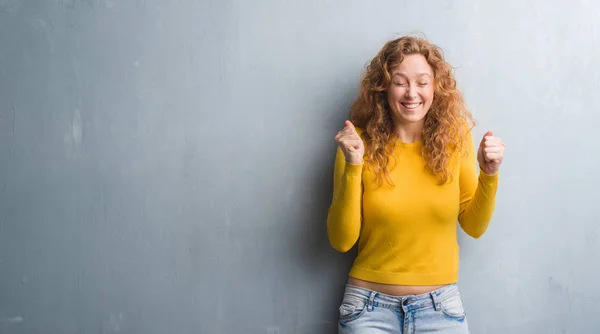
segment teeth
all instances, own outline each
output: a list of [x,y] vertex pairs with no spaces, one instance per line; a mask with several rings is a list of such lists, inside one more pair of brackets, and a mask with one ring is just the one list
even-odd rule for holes
[[419,104],[420,103],[414,103],[412,104],[404,104],[404,106],[410,109],[416,108]]

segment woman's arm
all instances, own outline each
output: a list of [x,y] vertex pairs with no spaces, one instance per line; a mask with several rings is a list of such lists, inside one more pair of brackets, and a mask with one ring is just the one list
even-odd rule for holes
[[[487,229],[492,218],[495,207],[496,195],[498,184],[498,173],[492,174],[488,174],[481,169],[477,167],[477,157],[471,132],[470,131],[466,139],[467,151],[460,159],[460,198],[459,221],[461,227],[467,234],[477,239],[484,234]],[[479,169],[479,175],[476,174]]]
[[327,222],[327,232],[332,247],[341,252],[347,252],[352,248],[358,239],[360,232],[362,211],[361,207],[362,197],[362,172],[363,164],[352,164],[346,161],[345,157],[341,149],[338,147],[335,160],[333,186],[333,199],[329,210]]

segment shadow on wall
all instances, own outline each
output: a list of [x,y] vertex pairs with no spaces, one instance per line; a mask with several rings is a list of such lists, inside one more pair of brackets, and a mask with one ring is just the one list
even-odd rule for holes
[[311,319],[322,319],[321,323],[307,324],[298,329],[297,333],[332,333],[337,332],[338,309],[343,293],[349,270],[356,255],[356,246],[350,251],[346,253],[341,253],[332,248],[329,242],[326,227],[328,212],[332,200],[333,188],[333,173],[335,157],[337,146],[334,139],[335,134],[343,127],[344,120],[348,119],[349,108],[356,94],[356,86],[346,85],[343,92],[333,94],[341,97],[314,111],[318,115],[322,115],[323,124],[307,131],[321,132],[313,135],[319,139],[314,145],[310,159],[306,159],[305,171],[306,201],[300,204],[297,212],[304,212],[301,220],[297,221],[299,234],[293,239],[292,254],[296,254],[301,270],[313,284],[305,286],[318,287],[319,291],[310,291],[320,296],[322,303],[311,310],[312,314],[307,317]]

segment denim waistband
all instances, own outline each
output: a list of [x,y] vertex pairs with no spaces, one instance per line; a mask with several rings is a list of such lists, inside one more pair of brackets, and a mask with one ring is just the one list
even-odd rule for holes
[[345,291],[346,295],[361,299],[374,306],[378,306],[407,311],[430,307],[434,307],[438,309],[443,301],[460,294],[459,289],[455,282],[430,292],[421,294],[400,296],[394,296],[367,289],[349,284],[346,284]]

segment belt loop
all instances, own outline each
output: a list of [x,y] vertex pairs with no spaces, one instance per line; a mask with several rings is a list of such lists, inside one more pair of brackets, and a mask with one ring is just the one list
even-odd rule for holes
[[377,293],[375,291],[371,291],[367,304],[367,311],[372,311],[373,309],[374,298],[375,298]]
[[434,291],[435,292],[430,292],[430,295],[432,299],[434,306],[434,307],[436,311],[440,311],[441,307],[441,302],[438,297],[437,293]]

